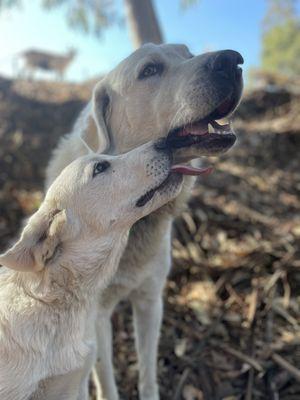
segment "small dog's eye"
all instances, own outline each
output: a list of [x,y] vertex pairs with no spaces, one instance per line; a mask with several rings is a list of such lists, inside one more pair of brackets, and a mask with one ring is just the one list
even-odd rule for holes
[[110,167],[110,163],[107,161],[102,161],[95,164],[93,170],[93,177],[94,177],[99,174],[104,172],[105,171]]
[[159,64],[149,63],[151,64],[147,64],[142,70],[139,75],[139,79],[142,79],[150,77],[161,73],[163,68],[164,67],[160,64]]

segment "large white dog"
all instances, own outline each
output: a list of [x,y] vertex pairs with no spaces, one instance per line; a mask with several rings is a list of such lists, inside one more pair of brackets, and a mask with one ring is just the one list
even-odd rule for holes
[[[136,51],[103,78],[95,88],[92,100],[83,111],[76,123],[73,131],[61,141],[50,163],[47,173],[48,186],[66,165],[84,153],[85,149],[80,140],[80,134],[92,148],[108,154],[120,154],[158,137],[167,137],[167,145],[173,147],[176,160],[187,160],[207,154],[214,155],[228,150],[236,139],[229,126],[221,127],[214,121],[232,113],[240,101],[242,89],[242,71],[238,64],[244,63],[241,54],[231,50],[208,53],[198,56],[193,56],[185,45],[159,45],[148,44]],[[172,218],[179,205],[187,198],[189,190],[184,189],[174,202],[138,222],[131,231],[128,244],[120,262],[120,267],[111,284],[99,297],[100,313],[98,319],[98,370],[106,400],[118,400],[118,395],[113,372],[110,317],[116,305],[122,299],[126,297],[132,302],[139,364],[139,394],[141,400],[159,400],[159,392],[156,379],[156,369],[157,347],[162,316],[162,293],[171,264],[170,255],[170,245]],[[152,196],[154,192],[150,190],[141,201],[141,204]],[[180,171],[188,174],[192,172],[189,166]],[[185,179],[184,187],[190,187],[192,181]],[[215,131],[208,134],[208,124],[211,124]]]
[[[0,263],[6,267],[0,270],[0,400],[88,400],[88,378],[96,356],[96,343],[95,324],[98,305],[97,296],[105,289],[117,270],[121,256],[127,243],[129,229],[137,220],[154,211],[179,194],[183,180],[182,175],[172,171],[170,152],[151,142],[120,156],[110,156],[91,154],[78,159],[65,168],[51,186],[39,210],[29,219],[19,241],[0,258]],[[153,195],[145,197],[145,193],[150,191]]]

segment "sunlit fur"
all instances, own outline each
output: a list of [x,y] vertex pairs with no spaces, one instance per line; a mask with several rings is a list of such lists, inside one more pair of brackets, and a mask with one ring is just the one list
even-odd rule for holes
[[[139,219],[144,217],[175,197],[180,191],[180,180],[155,193],[154,197],[143,207],[136,207],[137,199],[166,179],[170,171],[170,155],[156,150],[153,143],[149,143],[119,157],[91,154],[79,158],[66,167],[50,187],[44,200],[39,209],[28,221],[17,243],[0,257],[0,286],[0,400],[88,400],[88,377],[96,358],[96,342],[95,325],[97,309],[97,297],[109,284],[116,272],[127,241],[129,228]],[[107,170],[93,177],[94,165],[103,159],[111,164]]]
[[[120,154],[150,140],[160,137],[165,137],[171,129],[209,115],[224,99],[224,93],[216,84],[205,67],[212,52],[193,57],[185,45],[161,45],[147,44],[136,51],[123,61],[96,85],[92,99],[80,115],[71,133],[61,140],[47,169],[46,187],[50,184],[64,166],[87,151],[80,140],[81,134],[92,148],[112,154]],[[105,396],[110,400],[118,400],[118,394],[113,372],[110,316],[116,305],[124,298],[129,298],[133,306],[136,343],[139,362],[139,396],[141,400],[159,400],[159,394],[156,376],[157,347],[162,316],[162,293],[171,264],[170,249],[172,217],[185,205],[194,181],[189,178],[184,180],[184,188],[176,200],[134,225],[130,233],[129,241],[121,260],[120,267],[111,284],[99,297],[98,336],[98,359],[102,361],[96,365]],[[165,67],[162,74],[145,80],[138,79],[139,71],[149,62],[163,63]]]

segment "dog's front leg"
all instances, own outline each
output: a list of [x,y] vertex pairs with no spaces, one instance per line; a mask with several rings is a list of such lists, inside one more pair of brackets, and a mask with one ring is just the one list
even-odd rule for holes
[[139,362],[139,394],[140,400],[159,400],[159,391],[157,381],[157,352],[160,328],[162,319],[163,309],[162,298],[159,294],[157,299],[147,302],[142,299],[136,300],[133,303],[136,344]]
[[156,237],[160,239],[155,245],[155,256],[146,263],[142,268],[147,272],[147,276],[137,289],[131,293],[130,298],[133,308],[136,346],[138,355],[139,369],[139,396],[140,400],[159,400],[159,390],[157,382],[157,355],[159,338],[163,312],[163,291],[171,265],[171,220],[166,220],[167,224],[162,232],[156,232]]
[[44,380],[39,391],[38,391],[29,399],[34,400],[87,400],[87,397],[78,397],[80,386],[81,379],[84,371],[80,368],[66,374],[55,376]]
[[[96,354],[97,350],[96,339],[95,329],[93,328],[93,324],[91,323],[92,328],[91,329],[93,332],[93,340],[89,343],[86,344],[90,347],[90,351],[86,358],[84,366],[82,370],[82,376],[80,384],[78,397],[77,400],[88,400],[89,398],[89,379],[91,372],[96,360]],[[98,400],[102,400],[100,396],[99,390],[100,389],[96,387],[96,399]]]
[[98,355],[98,359],[96,365],[96,369],[100,380],[103,399],[108,400],[118,400],[119,398],[118,392],[115,380],[112,356],[113,356],[112,349],[112,337],[111,316],[113,308],[109,309],[100,309],[99,314],[97,320],[97,333]]
[[139,396],[140,400],[159,400],[159,390],[157,382],[157,355],[159,338],[163,312],[163,291],[168,273],[171,265],[170,248],[170,231],[168,231],[165,240],[162,240],[161,245],[154,259],[147,263],[146,268],[151,274],[131,295],[130,298],[134,313],[134,321],[136,345],[137,349],[139,365]]

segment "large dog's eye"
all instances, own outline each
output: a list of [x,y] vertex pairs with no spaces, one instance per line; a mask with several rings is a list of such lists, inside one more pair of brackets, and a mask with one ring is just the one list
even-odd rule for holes
[[144,79],[155,75],[161,74],[163,69],[163,65],[161,64],[150,63],[143,67],[143,68],[139,74],[138,78],[140,79]]
[[99,174],[104,172],[105,171],[110,167],[110,163],[107,161],[102,161],[94,164],[93,173],[93,177],[94,177]]

